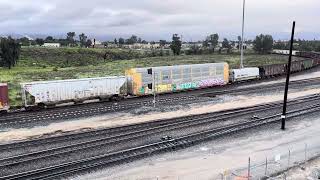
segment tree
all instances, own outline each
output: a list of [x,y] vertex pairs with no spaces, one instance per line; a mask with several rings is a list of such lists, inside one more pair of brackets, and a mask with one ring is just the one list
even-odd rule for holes
[[139,37],[137,42],[140,43],[142,42],[142,39],[140,38]]
[[160,44],[161,47],[165,46],[167,44],[166,40],[160,40],[159,44]]
[[124,38],[119,38],[118,42],[120,47],[122,47],[123,46],[125,42]]
[[229,41],[225,38],[224,39],[222,43],[222,48],[226,48],[227,49],[227,53],[229,53],[231,48],[231,45]]
[[82,47],[86,46],[87,38],[88,37],[84,35],[86,34],[82,33],[79,35],[80,45]]
[[172,39],[172,41],[170,47],[173,52],[174,55],[179,55],[181,50],[182,43],[179,36],[177,35],[179,34],[173,34]]
[[117,39],[115,37],[114,42],[114,44],[117,45],[118,43]]
[[239,52],[241,49],[241,45],[242,41],[241,40],[241,36],[236,37],[238,38],[238,44]]
[[102,43],[106,49],[108,46],[108,42],[107,41]]
[[217,34],[212,34],[208,36],[206,40],[208,41],[209,44],[210,42],[210,46],[213,52],[215,51],[215,47],[218,45],[219,35]]
[[[285,50],[287,46],[286,43],[287,45],[287,43],[279,41],[278,41],[274,43],[273,47],[274,49],[278,49]],[[299,43],[300,45],[302,44],[300,43]]]
[[15,40],[10,37],[8,38],[4,38],[0,39],[0,65],[7,68],[11,69],[11,67],[15,66],[18,60],[20,55],[20,51],[21,47],[19,43]]
[[69,46],[74,46],[75,42],[74,40],[75,34],[75,32],[68,32],[67,35],[67,40],[69,44]]
[[265,35],[261,34],[258,36],[256,36],[255,40],[253,42],[254,47],[253,48],[255,51],[261,54],[263,54],[267,53],[271,51],[273,47],[273,39],[271,35]]
[[88,39],[85,44],[86,49],[87,48],[92,46],[92,41],[89,39]]
[[194,44],[190,46],[190,50],[189,48],[186,52],[187,55],[196,54],[194,55],[198,54],[202,54],[202,49],[200,49],[200,47],[195,44]]
[[62,47],[63,46],[68,46],[68,44],[69,44],[67,39],[56,39],[54,42],[60,43]]
[[39,44],[37,45],[42,46],[44,44],[44,40],[40,38],[38,38],[35,40],[36,44]]
[[202,42],[203,47],[209,47],[209,43],[207,39]]
[[137,36],[133,35],[128,39],[126,40],[126,44],[134,44],[138,42],[138,40]]
[[54,38],[51,36],[49,36],[45,38],[45,42],[51,43],[54,42]]
[[24,38],[21,38],[18,40],[21,45],[24,46],[30,46],[30,42],[31,43],[29,39],[26,37],[22,37]]

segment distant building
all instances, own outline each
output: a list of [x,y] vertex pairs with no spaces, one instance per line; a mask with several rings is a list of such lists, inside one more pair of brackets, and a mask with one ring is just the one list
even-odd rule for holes
[[94,48],[106,48],[106,45],[104,44],[100,41],[95,39],[91,39],[92,45],[91,43],[92,48],[94,45]]
[[[241,43],[236,43],[238,42],[234,43],[233,49],[240,49],[241,45]],[[251,48],[252,47],[251,44],[249,44],[243,43],[243,49]],[[239,48],[239,46],[240,46],[240,47]]]
[[160,44],[158,43],[153,44],[149,43],[145,44],[141,43],[135,43],[133,44],[127,44],[123,45],[124,48],[131,49],[157,49],[161,48]]
[[58,48],[62,45],[59,43],[45,43],[41,46],[46,47],[54,47]]

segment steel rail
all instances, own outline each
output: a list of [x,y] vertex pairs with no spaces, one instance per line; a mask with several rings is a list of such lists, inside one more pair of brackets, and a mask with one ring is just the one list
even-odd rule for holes
[[[283,104],[279,100],[278,102],[274,102],[241,108],[237,108],[225,110],[217,112],[212,112],[203,114],[199,114],[186,116],[167,119],[160,119],[155,121],[151,121],[139,123],[135,123],[121,126],[104,128],[85,131],[50,137],[46,137],[35,139],[19,141],[14,142],[10,143],[0,144],[0,150],[5,151],[9,151],[10,149],[25,148],[29,146],[33,146],[40,145],[49,144],[66,141],[70,141],[74,139],[80,139],[89,138],[93,136],[108,136],[113,135],[113,136],[129,132],[130,131],[137,131],[146,128],[161,126],[168,124],[173,124],[179,122],[186,122],[190,120],[198,119],[206,117],[215,118],[222,116],[231,115],[240,113],[244,115],[255,111],[258,112],[266,109],[267,108],[271,109],[279,107]],[[291,105],[298,104],[304,101],[312,100],[314,101],[320,99],[320,94],[315,94],[290,100],[289,102]]]
[[[125,104],[120,102],[110,106],[103,106],[102,104],[98,104],[97,107],[88,106],[79,106],[79,108],[71,107],[71,109],[62,109],[45,112],[32,114],[17,114],[13,116],[8,116],[0,117],[0,126],[5,127],[18,124],[19,125],[39,121],[51,121],[64,119],[68,118],[69,119],[84,117],[87,117],[104,114],[109,112],[113,112],[131,109],[138,107],[147,106],[152,106],[152,100],[146,100],[146,101],[130,103]],[[207,92],[197,93],[193,95],[192,93],[188,96],[180,96],[169,98],[163,98],[159,99],[159,104],[166,105],[174,104],[178,104],[182,102],[201,102],[200,97],[203,96],[208,96],[226,94],[230,94],[256,91],[257,89],[254,85],[253,87],[225,90]],[[312,78],[314,79],[304,80],[292,81],[290,86],[297,86],[306,83],[316,83],[320,81],[320,78]],[[264,85],[264,89],[274,89],[284,85],[281,83],[272,84]]]
[[[19,173],[6,176],[0,178],[1,179],[11,180],[16,179],[50,179],[73,174],[86,170],[99,167],[103,165],[109,165],[116,164],[127,161],[151,155],[151,154],[158,153],[168,150],[173,150],[186,147],[204,141],[224,135],[244,130],[251,128],[260,126],[266,124],[277,122],[280,120],[280,114],[278,114],[258,119],[241,122],[209,130],[202,132],[195,133],[170,140],[158,142],[146,145],[124,150],[120,151],[97,156],[52,166]],[[315,105],[309,106],[296,110],[288,112],[288,118],[292,118],[308,113],[317,112],[320,108],[320,103]]]
[[[115,145],[124,141],[132,140],[132,139],[167,131],[174,130],[203,125],[216,122],[222,121],[242,115],[246,115],[255,112],[263,111],[273,109],[278,107],[282,104],[275,104],[269,106],[259,107],[255,108],[229,112],[221,114],[208,114],[208,116],[202,116],[198,117],[192,116],[192,118],[188,117],[174,120],[175,118],[169,122],[165,122],[165,124],[156,125],[155,127],[145,127],[145,129],[138,129],[138,128],[128,132],[127,130],[115,135],[96,139],[59,147],[19,155],[0,159],[0,167],[10,166],[39,159],[46,157],[54,156],[69,153],[73,153],[80,150],[82,151],[91,148],[96,148],[102,146],[110,146]],[[299,100],[290,104],[297,104],[302,102]],[[319,100],[320,96],[316,99],[312,99],[312,101]]]

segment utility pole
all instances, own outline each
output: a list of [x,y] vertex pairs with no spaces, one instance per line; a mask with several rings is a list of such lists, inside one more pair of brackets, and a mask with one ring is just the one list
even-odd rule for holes
[[243,47],[244,33],[244,27],[245,13],[245,0],[243,0],[243,9],[242,24],[242,29],[241,44],[241,51],[240,64],[240,68],[241,68],[245,67],[243,65]]
[[292,54],[293,48],[293,44],[295,28],[295,21],[293,21],[292,31],[291,35],[290,48],[288,64],[287,70],[287,74],[285,88],[284,94],[283,111],[281,117],[281,129],[284,130],[285,130],[286,111],[287,103],[288,90],[290,74],[291,66]]
[[250,180],[250,175],[251,161],[249,156],[248,163],[248,175],[247,179]]
[[147,68],[147,73],[150,75],[152,75],[152,83],[150,84],[148,84],[148,88],[151,89],[152,89],[153,95],[153,106],[155,109],[156,105],[156,84],[155,86],[156,80],[156,74],[153,68],[149,68],[148,70]]

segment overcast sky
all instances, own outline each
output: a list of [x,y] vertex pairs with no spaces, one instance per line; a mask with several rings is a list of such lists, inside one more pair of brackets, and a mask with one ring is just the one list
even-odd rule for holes
[[[132,34],[135,34],[149,40],[169,39],[172,33],[177,33],[183,35],[184,40],[197,40],[202,39],[208,34],[218,32],[220,36],[235,39],[241,33],[242,0],[0,0],[0,34],[26,34],[31,35],[38,34],[49,35],[47,34],[62,35],[69,31],[74,31],[78,34],[82,32],[91,36],[107,39],[122,36],[126,37]],[[298,37],[308,39],[320,39],[320,25],[319,21],[320,17],[320,0],[247,0],[246,5],[246,12],[245,33],[247,38],[251,38],[260,33],[266,33],[271,34],[277,39],[288,39],[293,19],[296,20],[297,26],[296,31]]]

